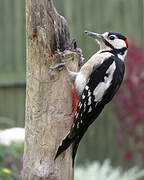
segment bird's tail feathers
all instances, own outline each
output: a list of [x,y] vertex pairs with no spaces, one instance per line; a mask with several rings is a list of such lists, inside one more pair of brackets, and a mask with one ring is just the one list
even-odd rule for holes
[[73,138],[69,138],[69,134],[62,142],[62,143],[59,147],[55,157],[54,160],[63,152],[72,144],[73,140]]
[[74,143],[73,145],[72,154],[72,165],[74,168],[74,163],[76,154],[78,147],[79,144],[78,143]]

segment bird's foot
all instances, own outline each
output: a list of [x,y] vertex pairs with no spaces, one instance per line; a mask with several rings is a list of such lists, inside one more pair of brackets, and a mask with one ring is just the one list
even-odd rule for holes
[[59,55],[60,61],[61,62],[55,65],[56,66],[51,66],[50,69],[53,70],[57,70],[55,69],[62,70],[64,68],[68,69],[67,68],[66,63],[64,59],[63,52],[60,52],[58,49],[57,51],[57,55]]
[[56,66],[51,66],[50,69],[53,70],[57,70],[55,69],[62,70],[64,66],[65,67],[66,67],[66,63],[64,62],[62,62],[55,65]]

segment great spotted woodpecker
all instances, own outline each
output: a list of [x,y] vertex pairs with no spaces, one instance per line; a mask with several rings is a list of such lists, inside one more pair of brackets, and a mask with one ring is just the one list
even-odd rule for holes
[[99,115],[102,111],[105,105],[110,102],[118,90],[122,82],[125,70],[124,60],[125,60],[128,48],[128,41],[126,37],[119,33],[111,32],[106,32],[103,34],[99,34],[91,32],[85,31],[86,34],[92,37],[97,41],[100,46],[100,50],[91,57],[81,68],[79,72],[72,72],[67,68],[71,79],[74,83],[75,91],[74,95],[76,103],[75,104],[74,121],[70,130],[67,136],[63,139],[62,143],[59,147],[55,157],[55,159],[63,152],[72,144],[72,152],[73,164],[74,166],[74,161],[78,146],[83,136],[88,128],[94,121]]

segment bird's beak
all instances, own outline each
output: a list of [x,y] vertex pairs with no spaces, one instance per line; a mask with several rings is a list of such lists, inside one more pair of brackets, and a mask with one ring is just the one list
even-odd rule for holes
[[99,43],[103,42],[104,38],[102,34],[95,33],[93,32],[85,31],[85,34],[95,39],[99,42],[101,42]]

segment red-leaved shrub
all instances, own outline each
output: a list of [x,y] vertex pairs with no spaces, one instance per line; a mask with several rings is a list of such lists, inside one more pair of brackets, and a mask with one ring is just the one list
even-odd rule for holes
[[126,61],[126,74],[122,85],[119,91],[114,100],[114,108],[118,118],[117,125],[117,143],[120,148],[122,151],[124,160],[129,163],[131,161],[141,164],[144,164],[144,55],[141,48],[137,47],[134,42],[132,39],[129,44],[128,57]]

